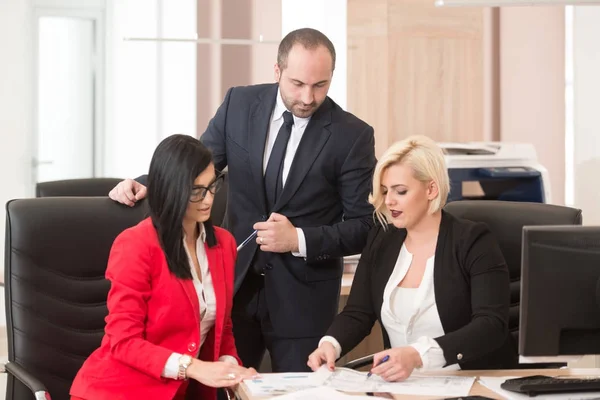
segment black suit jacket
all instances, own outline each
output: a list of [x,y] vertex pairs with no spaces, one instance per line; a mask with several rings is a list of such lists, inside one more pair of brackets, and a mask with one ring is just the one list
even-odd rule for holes
[[[500,249],[486,225],[457,218],[443,211],[436,248],[434,266],[434,296],[445,335],[435,338],[442,349],[448,365],[459,363],[462,369],[491,369],[516,368],[518,358],[516,348],[508,332],[509,305],[510,301],[508,269]],[[370,333],[375,320],[380,320],[384,289],[392,273],[406,236],[406,230],[388,226],[386,231],[379,224],[371,230],[368,241],[359,263],[346,307],[337,317],[327,333],[338,340],[344,353],[348,352]],[[387,332],[383,329],[384,348],[391,347]]]
[[[267,219],[269,212],[277,212],[286,216],[295,227],[302,228],[306,239],[307,259],[287,254],[270,253],[266,258],[265,289],[270,317],[276,335],[283,337],[309,337],[322,335],[331,323],[337,311],[343,265],[341,256],[360,253],[365,244],[369,229],[372,225],[372,207],[368,202],[375,162],[373,129],[364,122],[343,110],[328,97],[317,110],[307,126],[294,158],[284,188],[273,209],[268,211],[263,178],[263,158],[266,139],[278,91],[277,83],[233,88],[228,91],[223,102],[200,140],[212,150],[216,168],[220,170],[228,166],[229,186],[226,226],[240,243],[253,232],[253,224]],[[254,241],[238,253],[235,287],[237,292],[248,270],[258,246]]]

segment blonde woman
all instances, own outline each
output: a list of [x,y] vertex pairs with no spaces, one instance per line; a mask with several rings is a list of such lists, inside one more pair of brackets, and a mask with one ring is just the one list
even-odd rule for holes
[[359,263],[347,305],[336,318],[316,350],[309,357],[308,364],[314,371],[324,363],[332,370],[337,358],[351,350],[369,334],[376,320],[382,324],[385,350],[375,354],[371,372],[388,381],[400,381],[408,378],[415,369],[477,369],[510,368],[517,365],[516,350],[508,335],[509,301],[509,273],[504,259],[495,240],[485,225],[457,218],[443,211],[449,190],[449,181],[443,151],[435,142],[425,136],[413,136],[391,146],[379,161],[374,172],[373,187],[369,200],[374,206],[378,222],[370,233]]

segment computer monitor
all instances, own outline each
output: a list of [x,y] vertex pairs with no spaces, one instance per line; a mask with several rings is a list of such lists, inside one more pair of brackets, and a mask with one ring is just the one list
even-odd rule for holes
[[600,354],[600,227],[572,226],[526,226],[523,231],[519,345],[519,356],[527,358],[596,354]]

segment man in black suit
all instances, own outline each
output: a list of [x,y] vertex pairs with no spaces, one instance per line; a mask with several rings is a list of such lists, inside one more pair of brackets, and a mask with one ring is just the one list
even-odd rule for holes
[[[275,73],[277,83],[231,88],[200,140],[212,150],[216,169],[221,170],[228,166],[229,186],[226,226],[240,243],[257,229],[257,238],[239,251],[236,265],[235,296],[232,318],[238,352],[245,365],[258,368],[266,347],[270,353],[274,372],[308,371],[307,358],[328,328],[337,312],[343,266],[343,256],[361,252],[373,220],[373,210],[368,201],[375,160],[373,128],[343,109],[327,96],[335,64],[335,50],[330,40],[318,30],[305,28],[291,32],[280,43]],[[129,179],[112,190],[110,196],[119,201],[131,204],[145,195],[145,188]]]

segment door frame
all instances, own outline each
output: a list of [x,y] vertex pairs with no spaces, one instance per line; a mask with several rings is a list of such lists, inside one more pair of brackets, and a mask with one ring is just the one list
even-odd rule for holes
[[92,62],[93,66],[93,98],[94,109],[92,134],[93,152],[92,177],[98,177],[103,176],[104,164],[105,116],[105,70],[106,48],[105,42],[106,26],[105,8],[104,1],[82,1],[76,2],[65,0],[34,0],[32,20],[33,44],[32,48],[33,56],[32,87],[33,93],[33,113],[32,117],[33,129],[31,164],[32,185],[36,186],[38,175],[38,144],[39,134],[38,111],[38,99],[39,37],[38,21],[40,17],[57,17],[82,18],[94,21],[94,53]]

